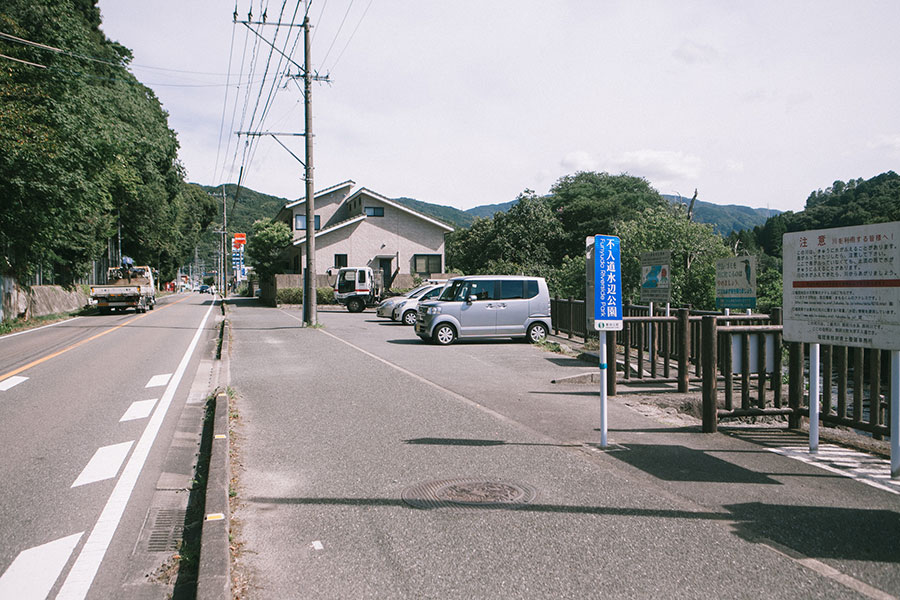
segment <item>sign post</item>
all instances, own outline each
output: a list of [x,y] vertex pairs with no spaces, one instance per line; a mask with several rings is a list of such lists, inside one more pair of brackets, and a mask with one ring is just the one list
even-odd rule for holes
[[891,402],[891,472],[893,478],[900,478],[900,395],[898,355],[900,348],[900,222],[878,224],[789,233],[783,235],[784,277],[784,340],[811,343],[810,392],[810,451],[814,452],[818,445],[818,360],[818,344],[830,344],[891,351],[892,371]]
[[[622,281],[619,237],[598,235],[586,239],[586,267],[587,289],[586,299],[588,319],[593,321],[593,329],[599,332],[599,357],[601,412],[601,448],[606,448],[608,444],[607,385],[608,372],[606,340],[606,332],[623,329],[622,310]],[[615,363],[612,370],[615,377]]]

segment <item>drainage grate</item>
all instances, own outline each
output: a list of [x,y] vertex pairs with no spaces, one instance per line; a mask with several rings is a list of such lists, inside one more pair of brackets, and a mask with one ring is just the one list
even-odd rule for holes
[[534,500],[537,494],[535,489],[529,485],[492,480],[482,480],[461,478],[422,483],[406,489],[401,493],[403,501],[413,507],[427,509],[447,507],[488,509],[495,508],[512,509],[520,507]]
[[180,542],[182,541],[186,511],[178,509],[158,509],[152,517],[153,524],[147,542],[147,551],[152,552],[169,552],[178,550]]

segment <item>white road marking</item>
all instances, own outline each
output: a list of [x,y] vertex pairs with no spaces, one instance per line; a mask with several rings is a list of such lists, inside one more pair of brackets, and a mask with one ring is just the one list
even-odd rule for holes
[[173,374],[161,374],[153,376],[150,380],[146,385],[145,388],[158,387],[165,386],[169,381]]
[[133,402],[120,420],[120,422],[146,418],[151,414],[152,410],[158,399],[148,399],[150,400],[137,401]]
[[19,376],[14,376],[6,379],[0,382],[0,391],[6,391],[19,384],[27,380],[29,377]]
[[0,598],[23,600],[45,600],[84,532],[73,535],[22,551],[15,559],[0,578]]
[[102,447],[98,449],[72,485],[72,488],[115,477],[134,442],[129,441],[113,445]]
[[209,307],[167,387],[144,432],[138,442],[100,516],[66,578],[56,600],[83,600],[87,595],[123,514],[147,458],[164,420],[177,388],[196,348],[207,321],[217,302],[213,302]]
[[811,454],[806,446],[798,445],[791,445],[766,449],[772,452],[821,468],[830,472],[842,475],[879,489],[895,494],[900,495],[900,480],[892,480],[890,473],[890,461],[867,454],[853,450],[831,445],[821,445],[818,453]]
[[324,546],[321,541],[313,541],[311,545],[314,550],[320,551],[324,549]]

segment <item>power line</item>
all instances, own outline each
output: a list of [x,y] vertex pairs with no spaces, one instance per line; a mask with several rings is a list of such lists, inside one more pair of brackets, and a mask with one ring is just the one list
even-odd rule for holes
[[322,60],[322,64],[325,64],[330,53],[340,33],[353,6],[354,0],[351,0],[334,38],[331,43],[325,55]]
[[374,1],[375,0],[370,0],[359,21],[350,36],[350,37],[338,56],[338,57],[332,65],[330,70],[333,70],[341,59],[359,28]]

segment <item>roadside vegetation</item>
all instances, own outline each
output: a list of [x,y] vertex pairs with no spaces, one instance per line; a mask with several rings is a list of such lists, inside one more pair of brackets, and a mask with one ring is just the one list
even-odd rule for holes
[[758,307],[761,312],[782,304],[782,273],[781,236],[787,232],[894,221],[900,220],[900,175],[890,171],[868,180],[837,181],[827,189],[814,191],[807,200],[805,211],[781,213],[768,219],[764,225],[721,237],[711,224],[695,222],[688,206],[668,203],[644,178],[604,173],[582,172],[561,178],[544,197],[526,189],[507,212],[499,212],[490,218],[477,218],[470,227],[458,229],[448,236],[446,251],[447,268],[466,274],[526,274],[546,277],[552,297],[583,299],[585,292],[585,238],[596,234],[617,235],[622,239],[623,300],[639,303],[641,273],[640,254],[656,250],[671,250],[672,303],[710,311],[715,305],[715,262],[721,258],[748,254],[758,258]]

